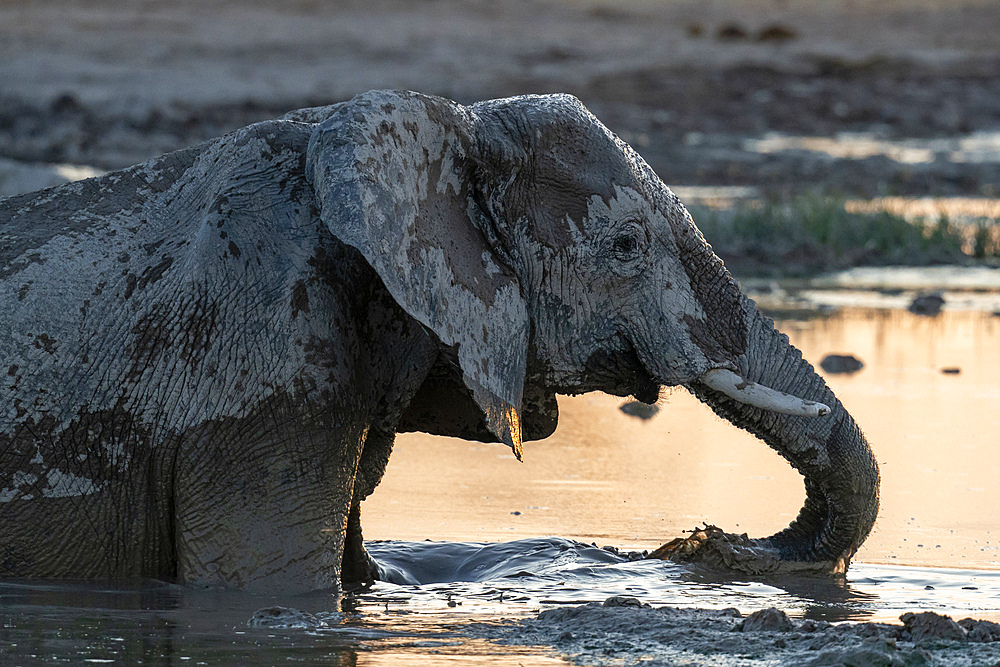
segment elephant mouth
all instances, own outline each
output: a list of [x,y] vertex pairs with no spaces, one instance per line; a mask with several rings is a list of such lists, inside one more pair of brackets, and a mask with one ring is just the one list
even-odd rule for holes
[[655,404],[659,397],[660,385],[641,361],[635,347],[629,342],[620,350],[597,352],[590,357],[585,365],[585,375],[587,388],[576,388],[575,393],[598,390],[617,396],[633,396],[636,400],[648,404]]

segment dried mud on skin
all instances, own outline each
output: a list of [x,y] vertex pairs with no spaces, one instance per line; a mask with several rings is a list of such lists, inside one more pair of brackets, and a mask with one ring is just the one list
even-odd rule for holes
[[548,645],[575,664],[600,665],[818,665],[956,665],[991,665],[1000,660],[1000,624],[970,619],[958,621],[931,612],[902,614],[902,624],[848,622],[837,624],[809,619],[795,621],[776,608],[765,609],[743,617],[737,609],[711,610],[664,607],[654,608],[635,598],[616,596],[599,603],[549,609],[530,619],[469,626],[472,634],[505,644]]

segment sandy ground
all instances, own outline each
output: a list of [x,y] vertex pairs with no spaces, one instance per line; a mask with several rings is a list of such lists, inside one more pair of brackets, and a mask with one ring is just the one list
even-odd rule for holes
[[423,0],[419,2],[268,2],[258,1],[14,2],[0,1],[0,157],[21,161],[121,167],[293,108],[340,100],[371,88],[396,87],[443,95],[464,102],[512,94],[563,91],[576,94],[625,139],[633,143],[669,184],[747,184],[773,191],[819,186],[869,196],[880,193],[995,195],[1000,178],[1000,147],[974,160],[955,161],[935,155],[918,163],[897,160],[891,151],[835,156],[808,150],[763,151],[760,140],[775,132],[809,136],[834,136],[843,131],[867,133],[880,139],[974,137],[1000,129],[1000,42],[1000,4],[986,1],[744,0],[602,2],[595,0]]

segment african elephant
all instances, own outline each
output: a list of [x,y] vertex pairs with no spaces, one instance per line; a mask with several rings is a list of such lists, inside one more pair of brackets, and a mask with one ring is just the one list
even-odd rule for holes
[[744,294],[695,226],[688,212],[641,158],[569,95],[525,96],[466,105],[415,93],[379,91],[331,106],[301,110],[128,169],[0,201],[0,378],[0,574],[9,577],[161,577],[191,584],[289,592],[328,588],[377,575],[362,545],[359,504],[380,482],[396,432],[416,430],[508,444],[519,458],[523,440],[545,438],[557,425],[556,395],[598,390],[653,403],[661,386],[684,386],[730,422],[762,438],[804,475],[807,497],[799,517],[786,530],[755,542],[756,548],[788,561],[844,565],[873,527],[878,505],[878,468],[860,429],[812,368]]

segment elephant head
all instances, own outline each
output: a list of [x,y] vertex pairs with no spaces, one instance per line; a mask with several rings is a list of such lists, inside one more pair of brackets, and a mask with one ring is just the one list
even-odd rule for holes
[[638,154],[606,128],[575,98],[564,95],[515,97],[467,106],[412,93],[366,93],[329,111],[310,138],[306,169],[317,196],[321,218],[339,239],[359,250],[403,309],[431,332],[454,361],[489,430],[520,455],[526,412],[551,410],[551,392],[574,394],[597,390],[654,403],[662,386],[683,386],[736,426],[752,432],[787,459],[804,476],[807,498],[799,516],[786,530],[755,542],[755,547],[789,561],[845,566],[871,530],[878,508],[878,468],[858,426],[811,366],[745,295],[698,230],[686,209]]

